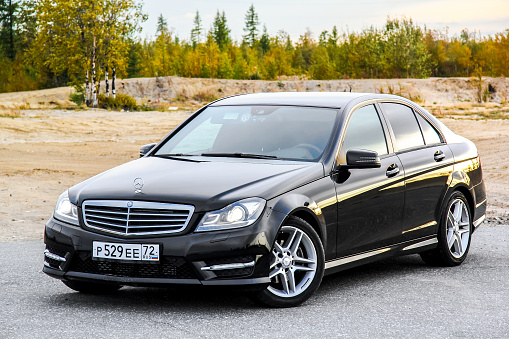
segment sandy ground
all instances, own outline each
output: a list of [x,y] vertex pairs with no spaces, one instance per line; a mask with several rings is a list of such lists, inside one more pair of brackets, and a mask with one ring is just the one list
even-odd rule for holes
[[[21,110],[21,117],[15,119],[0,117],[0,241],[34,240],[42,239],[44,223],[51,215],[58,196],[67,188],[93,175],[136,158],[141,145],[160,140],[191,112],[110,112],[102,110],[73,111],[55,110]],[[509,120],[476,120],[461,118],[443,118],[442,121],[454,131],[473,140],[479,148],[488,192],[488,216],[491,222],[500,223],[508,220],[509,204],[508,166],[509,152]]]

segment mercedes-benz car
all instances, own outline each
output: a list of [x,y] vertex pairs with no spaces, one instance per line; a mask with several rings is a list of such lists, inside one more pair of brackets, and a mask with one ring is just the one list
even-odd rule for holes
[[45,226],[44,272],[77,291],[88,293],[112,292],[124,286],[162,286],[173,284],[244,286],[257,302],[273,307],[295,306],[307,300],[318,289],[323,276],[387,257],[419,253],[426,264],[448,266],[460,265],[467,256],[472,234],[485,218],[486,197],[478,151],[472,142],[452,132],[432,115],[415,103],[399,96],[359,93],[262,93],[235,96],[217,100],[198,110],[159,142],[143,146],[138,159],[101,173],[70,188],[60,195],[53,215]]

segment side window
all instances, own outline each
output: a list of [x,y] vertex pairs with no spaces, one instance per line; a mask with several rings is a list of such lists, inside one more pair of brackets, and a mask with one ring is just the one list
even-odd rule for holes
[[338,160],[340,164],[346,164],[346,152],[350,149],[363,149],[375,151],[380,155],[383,155],[388,153],[386,141],[382,125],[378,114],[373,104],[357,109],[352,115],[348,124]]
[[441,143],[441,139],[438,133],[432,125],[425,119],[419,114],[416,114],[417,118],[423,134],[425,142],[428,145],[432,144]]
[[413,111],[410,107],[401,104],[387,103],[380,103],[389,121],[395,136],[398,150],[402,150],[417,146],[424,146],[424,140],[420,129]]

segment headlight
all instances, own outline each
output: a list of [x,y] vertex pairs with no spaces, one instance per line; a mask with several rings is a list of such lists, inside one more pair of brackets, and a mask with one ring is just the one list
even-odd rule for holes
[[245,227],[251,225],[259,218],[263,211],[266,203],[264,199],[258,198],[249,198],[231,204],[219,210],[206,213],[196,229],[196,232],[224,230]]
[[71,203],[68,195],[68,191],[61,194],[57,202],[54,213],[55,218],[72,224],[79,225],[78,218],[77,210],[77,206]]

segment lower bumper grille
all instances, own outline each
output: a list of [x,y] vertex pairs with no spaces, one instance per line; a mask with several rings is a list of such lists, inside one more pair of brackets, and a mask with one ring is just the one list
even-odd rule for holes
[[159,263],[142,264],[106,261],[97,261],[93,260],[88,252],[79,252],[73,257],[69,271],[105,275],[120,277],[149,278],[187,279],[195,279],[196,277],[192,269],[187,263],[184,258],[178,257],[162,257]]
[[58,249],[55,248],[50,246],[46,246],[46,249],[44,253],[44,260],[45,266],[55,269],[60,269],[61,265],[67,260],[65,258],[67,254],[67,251]]

